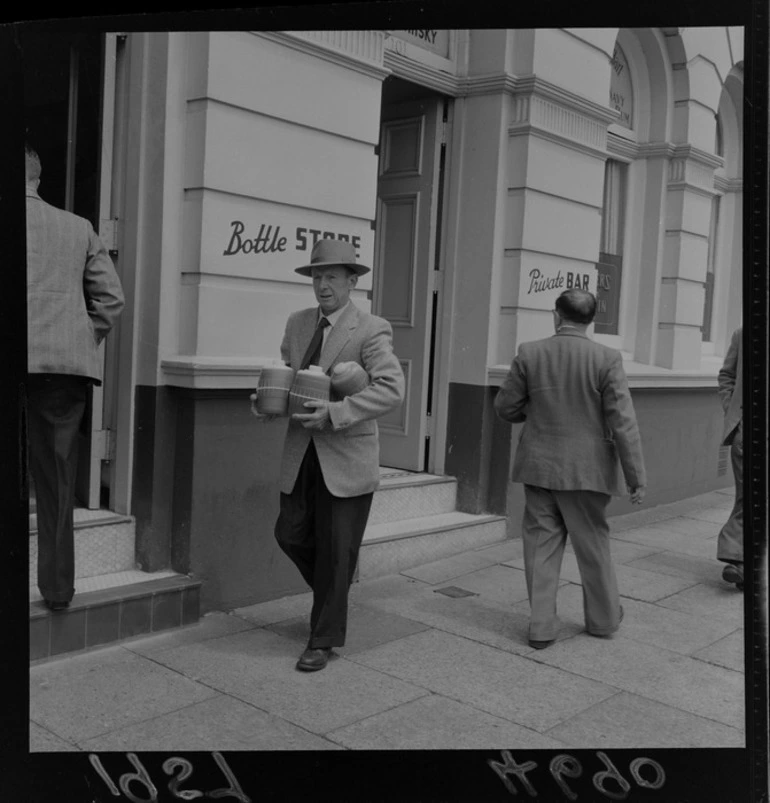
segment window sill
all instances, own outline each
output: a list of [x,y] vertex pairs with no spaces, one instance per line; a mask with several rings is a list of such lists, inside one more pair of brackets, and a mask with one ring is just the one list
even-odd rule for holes
[[[707,358],[702,359],[699,369],[693,370],[674,370],[630,361],[624,353],[624,365],[630,388],[717,388],[717,374],[721,365],[721,359]],[[510,366],[506,365],[495,365],[487,368],[487,381],[490,386],[499,387],[505,379]]]

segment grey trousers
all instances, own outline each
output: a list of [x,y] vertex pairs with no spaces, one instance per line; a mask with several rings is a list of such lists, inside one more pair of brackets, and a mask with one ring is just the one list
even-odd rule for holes
[[523,520],[524,563],[531,612],[529,639],[548,641],[556,638],[558,626],[556,603],[561,565],[568,533],[574,549],[582,581],[585,628],[594,635],[608,635],[617,630],[619,619],[619,596],[615,571],[611,560],[606,510],[611,495],[592,491],[560,491],[525,485],[526,502]]
[[743,544],[743,448],[742,425],[739,425],[731,445],[731,460],[735,483],[735,502],[729,518],[719,533],[717,541],[717,560],[728,563],[742,563],[744,559]]

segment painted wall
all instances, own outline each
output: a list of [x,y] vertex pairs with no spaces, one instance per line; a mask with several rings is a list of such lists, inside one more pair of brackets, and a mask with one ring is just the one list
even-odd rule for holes
[[177,405],[175,479],[173,502],[172,568],[202,580],[201,605],[203,611],[233,608],[308,590],[299,573],[277,545],[272,531],[279,511],[278,475],[286,421],[277,420],[268,424],[259,423],[251,415],[240,391],[197,391],[173,389]]

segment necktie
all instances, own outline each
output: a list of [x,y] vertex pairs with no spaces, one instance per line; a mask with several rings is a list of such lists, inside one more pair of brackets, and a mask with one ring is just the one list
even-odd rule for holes
[[300,366],[300,370],[304,370],[311,364],[317,365],[320,358],[322,347],[324,329],[330,325],[329,319],[322,316],[319,322],[312,338],[303,358]]

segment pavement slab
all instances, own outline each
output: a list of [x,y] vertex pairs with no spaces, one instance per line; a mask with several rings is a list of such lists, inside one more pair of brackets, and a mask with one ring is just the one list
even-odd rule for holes
[[[695,581],[682,578],[659,574],[616,562],[615,567],[620,595],[640,600],[653,602],[664,598],[693,585]],[[567,581],[571,583],[581,585],[581,577],[576,557],[574,552],[565,552],[560,575],[562,581]],[[519,568],[524,569],[523,560],[519,562]],[[506,566],[517,565],[510,562]]]
[[178,673],[119,647],[74,657],[68,661],[40,665],[30,670],[30,719],[70,742],[84,740],[156,715],[172,711],[213,696],[215,692]]
[[676,551],[662,551],[650,556],[638,559],[629,563],[628,565],[664,574],[692,579],[698,582],[714,582],[721,577],[722,565],[714,559],[709,559]]
[[734,628],[744,627],[744,606],[745,602],[744,593],[739,591],[734,585],[726,583],[719,578],[714,578],[709,582],[699,583],[691,587],[659,601],[657,604],[663,607],[688,613],[703,619],[713,621],[718,620],[731,624]]
[[30,722],[29,739],[29,752],[70,752],[79,750],[78,746],[74,743],[61,738],[34,722]]
[[204,751],[214,748],[221,751],[318,750],[342,749],[339,745],[236,699],[222,695],[217,696],[185,708],[109,732],[93,739],[82,741],[80,747],[90,751]]
[[511,538],[504,542],[477,550],[478,553],[488,557],[494,558],[494,563],[501,563],[510,560],[514,560],[522,557],[523,553],[523,542],[521,538]]
[[707,539],[713,539],[718,535],[719,527],[715,527],[712,522],[706,522],[685,515],[669,519],[658,523],[656,526],[661,529],[668,530]]
[[522,566],[515,567],[508,563],[488,567],[456,578],[452,581],[452,585],[478,594],[485,600],[493,600],[508,607],[528,598],[525,573]]
[[585,634],[565,642],[558,642],[551,647],[531,656],[534,660],[659,702],[740,729],[744,727],[744,679],[740,673],[707,664],[701,661],[627,638],[615,636],[611,639],[595,638]]
[[123,646],[130,651],[146,656],[150,656],[159,651],[191,643],[195,643],[211,638],[216,638],[237,632],[252,629],[258,626],[254,621],[242,619],[236,616],[221,612],[212,612],[205,615],[196,623],[179,629],[139,638],[125,642]]
[[[428,629],[429,625],[400,616],[377,610],[361,605],[349,605],[348,626],[345,646],[335,648],[335,652],[343,656],[353,654],[390,641]],[[267,626],[268,630],[294,640],[302,651],[309,638],[309,621],[304,616]]]
[[434,584],[442,583],[446,581],[492,565],[496,563],[494,556],[486,555],[483,550],[474,550],[404,570],[400,574],[420,580],[425,583]]
[[[402,598],[381,599],[368,604],[379,610],[397,614],[411,620],[420,622],[434,629],[469,639],[510,653],[523,654],[532,651],[527,642],[529,612],[528,601],[525,612],[492,599],[479,596],[452,598],[436,593],[434,588],[424,590],[421,595]],[[564,627],[562,637],[569,635],[570,629]]]
[[732,624],[721,620],[712,620],[663,607],[630,599],[623,599],[625,616],[618,633],[624,637],[685,655],[689,655],[720,640],[734,629]]
[[693,657],[739,672],[745,672],[745,633],[744,629],[738,629],[707,647],[693,653]]
[[616,693],[618,688],[564,671],[545,672],[526,657],[507,654],[488,646],[446,633],[431,630],[352,656],[351,660],[446,696],[542,733],[591,705]]
[[622,692],[584,711],[548,731],[548,735],[574,748],[586,749],[717,748],[746,746],[742,731],[724,724],[680,710],[631,693]]
[[350,749],[383,750],[416,750],[437,749],[441,750],[476,749],[539,749],[562,750],[566,743],[439,694],[430,694],[423,697],[328,734],[327,737]]
[[325,733],[427,693],[425,689],[378,672],[339,656],[333,657],[324,671],[308,673],[294,670],[299,653],[295,642],[265,630],[254,630],[161,652],[155,658],[163,664],[220,692],[230,695],[315,733]]
[[653,526],[624,531],[616,533],[613,538],[619,541],[626,541],[655,548],[657,552],[674,552],[712,560],[713,563],[716,558],[716,535],[711,539],[705,539],[689,534],[678,532],[672,529],[665,529],[665,522],[659,522]]
[[718,533],[719,529],[724,525],[729,517],[729,512],[721,508],[707,508],[692,511],[686,514],[685,518],[697,520],[705,523],[705,527],[710,527],[712,531]]
[[260,626],[290,619],[303,614],[309,616],[312,605],[312,592],[302,593],[239,608],[233,610],[231,614],[255,623]]

